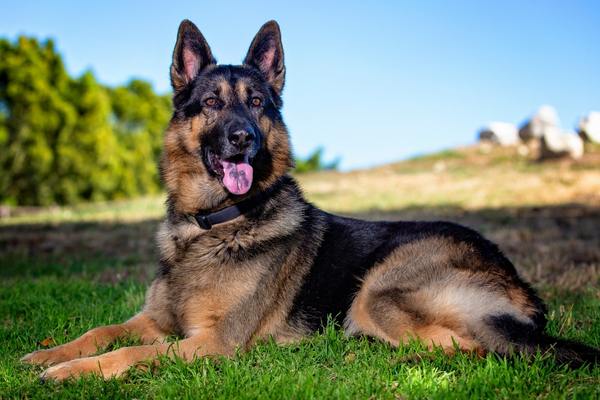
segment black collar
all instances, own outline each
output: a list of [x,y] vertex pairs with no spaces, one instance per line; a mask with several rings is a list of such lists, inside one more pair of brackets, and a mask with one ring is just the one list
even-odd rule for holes
[[230,221],[254,209],[265,201],[273,191],[273,187],[267,190],[233,205],[214,212],[208,213],[199,212],[188,216],[198,224],[198,226],[206,230],[210,230],[212,226],[218,224]]

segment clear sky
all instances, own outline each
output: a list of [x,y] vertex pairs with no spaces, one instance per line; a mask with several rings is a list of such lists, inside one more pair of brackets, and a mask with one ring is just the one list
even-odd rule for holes
[[564,128],[573,128],[579,116],[592,110],[600,110],[600,1],[442,1],[336,2],[190,1],[115,1],[87,2],[65,1],[33,1],[4,2],[0,16],[0,36],[14,38],[20,34],[54,38],[70,72],[76,75],[90,68],[103,83],[117,86],[136,76],[151,81],[159,92],[169,92],[168,68],[179,22],[186,17],[195,22],[208,40],[217,59],[224,63],[240,63],[253,36],[261,25],[269,19],[276,19],[281,24],[287,67],[284,113],[296,152],[303,156],[318,146],[325,147],[327,158],[341,157],[343,169],[371,166],[474,141],[478,128],[490,121],[496,120],[520,123],[543,103],[557,107]]

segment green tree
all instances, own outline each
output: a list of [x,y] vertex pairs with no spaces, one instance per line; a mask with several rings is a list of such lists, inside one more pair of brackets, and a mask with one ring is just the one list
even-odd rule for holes
[[98,84],[91,73],[87,72],[80,78],[71,82],[68,100],[75,110],[76,116],[72,129],[62,131],[55,148],[56,166],[55,199],[60,203],[74,203],[80,200],[101,200],[113,198],[118,194],[118,178],[121,173],[120,146],[109,122],[111,107],[109,97],[106,90]]
[[159,191],[159,177],[157,167],[157,161],[160,156],[163,132],[171,114],[171,101],[169,96],[160,96],[155,93],[149,83],[139,80],[133,80],[127,85],[110,90],[110,95],[112,107],[112,125],[122,147],[121,154],[123,161],[124,172],[121,177],[120,188],[124,193],[136,194]]
[[5,40],[0,40],[0,98],[2,105],[2,115],[0,162],[2,173],[0,180],[0,194],[2,202],[16,204],[50,204],[56,201],[55,194],[56,146],[59,137],[74,127],[77,113],[67,98],[70,81],[60,58],[56,53],[52,40],[41,44],[37,40],[20,37],[15,45]]
[[169,96],[158,96],[148,83],[135,79],[125,86],[114,88],[106,88],[98,83],[90,71],[75,79],[69,77],[51,39],[40,44],[36,39],[20,37],[14,43],[0,39],[0,166],[2,170],[0,177],[0,203],[26,205],[66,204],[86,200],[114,199],[158,191],[160,187],[157,167],[163,132],[171,113]]

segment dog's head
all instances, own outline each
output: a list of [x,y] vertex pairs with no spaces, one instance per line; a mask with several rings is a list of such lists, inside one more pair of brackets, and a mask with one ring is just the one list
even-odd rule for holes
[[242,65],[217,65],[210,48],[202,34],[192,22],[185,20],[180,24],[171,67],[171,80],[174,91],[174,115],[166,132],[163,156],[161,162],[161,174],[169,195],[178,211],[187,213],[217,208],[267,188],[288,171],[293,165],[287,131],[280,114],[282,104],[281,97],[285,75],[284,57],[279,27],[275,21],[268,22],[259,31],[252,42]]

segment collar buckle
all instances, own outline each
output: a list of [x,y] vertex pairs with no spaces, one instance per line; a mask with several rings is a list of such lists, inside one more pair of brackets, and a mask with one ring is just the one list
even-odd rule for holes
[[210,230],[212,227],[212,225],[207,216],[203,215],[198,215],[197,213],[194,217],[200,227],[206,230]]

